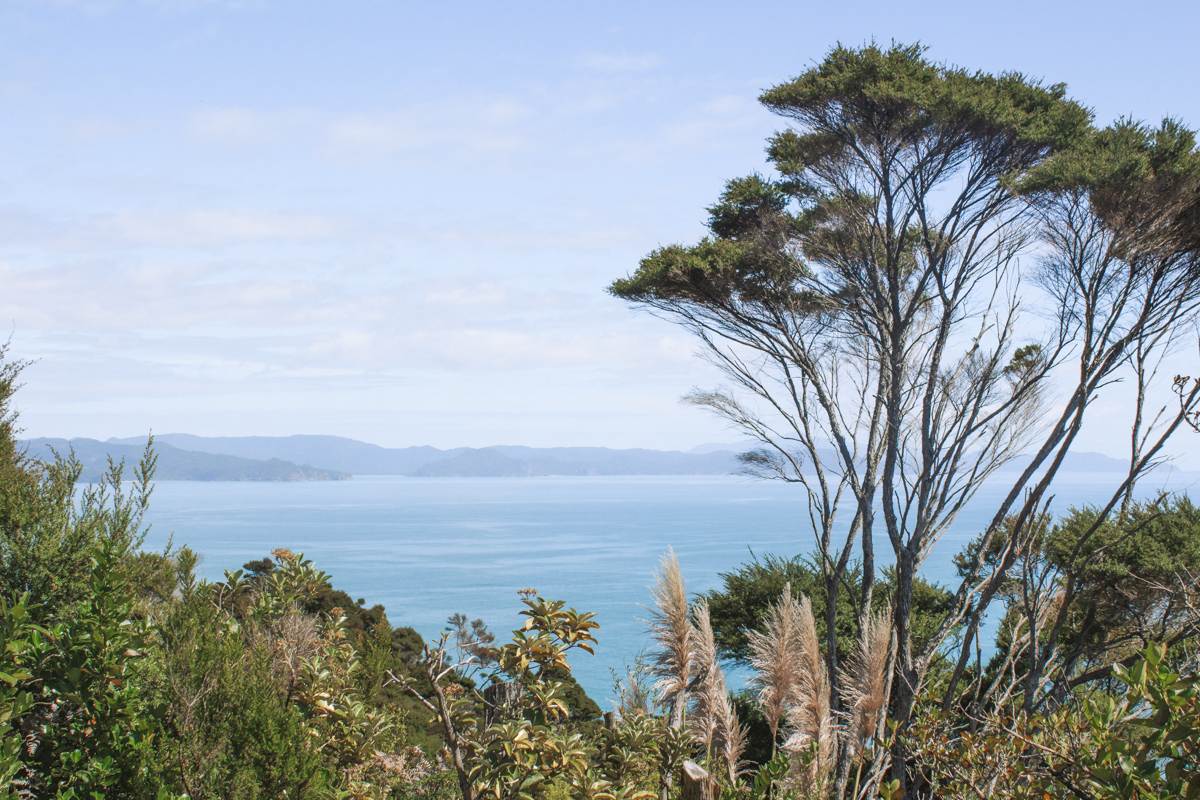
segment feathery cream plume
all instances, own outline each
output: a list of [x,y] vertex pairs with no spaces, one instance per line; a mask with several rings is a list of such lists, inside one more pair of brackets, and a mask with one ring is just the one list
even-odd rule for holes
[[[728,691],[723,691],[719,708],[719,755],[724,763],[730,784],[735,786],[737,779],[748,769],[743,758],[748,742],[748,728],[741,724]],[[725,682],[722,678],[722,690]]]
[[887,677],[887,668],[891,639],[891,611],[889,607],[867,615],[863,625],[858,646],[841,673],[842,698],[849,720],[850,747],[857,747],[874,735],[879,715],[886,699]]
[[726,679],[719,663],[708,603],[702,599],[695,606],[694,650],[696,677],[692,682],[691,691],[696,710],[690,720],[693,736],[703,745],[708,756],[723,762],[732,785],[742,772],[747,733],[739,721],[727,687]]
[[803,596],[795,605],[796,644],[800,673],[793,702],[787,710],[787,720],[791,733],[784,746],[792,755],[792,779],[807,789],[821,789],[832,765],[835,743],[835,735],[830,705],[830,686],[826,666],[821,654],[815,620],[809,599]]
[[652,659],[652,672],[658,678],[655,687],[660,702],[670,710],[670,725],[678,729],[683,723],[687,692],[693,666],[693,627],[689,618],[687,596],[678,560],[673,550],[669,549],[662,559],[653,592],[655,606],[651,613],[650,633],[659,646]]
[[706,754],[712,755],[717,737],[721,713],[720,705],[723,696],[727,694],[723,675],[717,662],[715,638],[712,628],[708,604],[704,599],[697,602],[694,610],[693,651],[695,676],[689,687],[694,709],[688,725],[693,736],[704,747]]
[[779,730],[788,708],[795,700],[801,675],[798,635],[799,615],[798,603],[787,584],[778,601],[770,606],[759,631],[749,631],[750,662],[755,672],[752,683],[758,690],[758,699],[771,734],[773,747],[778,738]]

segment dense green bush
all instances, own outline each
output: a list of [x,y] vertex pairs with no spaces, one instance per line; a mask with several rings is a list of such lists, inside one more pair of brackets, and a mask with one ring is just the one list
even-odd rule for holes
[[[758,627],[771,603],[775,602],[786,585],[796,597],[805,596],[811,600],[819,634],[824,638],[828,603],[825,585],[817,565],[802,555],[790,558],[769,555],[756,558],[721,575],[722,585],[706,594],[717,642],[723,657],[745,664],[749,656],[748,632]],[[943,620],[951,606],[951,593],[935,584],[919,579],[915,582],[913,599],[915,640],[923,643]],[[836,624],[839,657],[843,658],[851,652],[857,640],[858,598],[842,590],[837,597]],[[872,604],[875,609],[886,608],[890,602],[894,584],[894,570],[885,569],[873,593]],[[851,565],[846,578],[848,585],[858,585],[862,569]]]

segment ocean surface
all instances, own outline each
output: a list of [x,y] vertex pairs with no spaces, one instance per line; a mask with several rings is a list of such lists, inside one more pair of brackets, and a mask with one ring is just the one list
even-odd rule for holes
[[[154,491],[146,549],[186,544],[201,554],[200,574],[211,580],[281,546],[303,553],[333,577],[333,585],[370,604],[383,604],[393,625],[411,625],[428,638],[437,636],[453,612],[483,618],[503,642],[519,621],[518,590],[528,586],[577,608],[598,613],[598,654],[573,658],[575,674],[592,697],[605,706],[611,698],[613,673],[623,671],[647,646],[646,625],[649,591],[658,560],[669,546],[677,552],[691,593],[719,586],[721,574],[757,555],[810,553],[813,541],[802,494],[795,486],[734,476],[696,477],[410,478],[366,475],[346,481],[279,483],[237,482],[159,482]],[[985,489],[938,545],[923,570],[926,578],[948,584],[953,577],[952,556],[987,522],[1000,488]],[[1084,473],[1061,476],[1055,509],[1100,501],[1115,483],[1112,475]],[[875,544],[881,561],[891,552],[885,538]],[[1191,481],[1174,480],[1171,489],[1189,489]],[[1147,494],[1164,483],[1147,482]]]

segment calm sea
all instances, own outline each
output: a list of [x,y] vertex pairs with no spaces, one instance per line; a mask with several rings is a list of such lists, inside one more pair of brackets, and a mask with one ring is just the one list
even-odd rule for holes
[[[427,637],[436,636],[455,611],[484,619],[503,640],[518,621],[518,590],[526,586],[598,615],[600,644],[596,656],[573,659],[577,676],[592,696],[604,706],[611,696],[612,670],[621,670],[646,647],[646,606],[656,564],[668,546],[678,553],[691,593],[719,586],[720,575],[757,554],[792,555],[811,551],[812,535],[802,497],[794,486],[736,477],[632,477],[441,479],[366,476],[339,482],[262,483],[240,482],[159,482],[153,498],[148,548],[162,548],[169,538],[201,553],[201,575],[213,579],[280,546],[302,552],[333,577],[333,585],[370,604],[383,604],[393,625],[411,625]],[[940,543],[924,569],[927,578],[948,583],[954,574],[950,558],[989,518],[989,502],[996,494],[985,491]],[[1113,477],[1091,473],[1068,476],[1058,489],[1058,508],[1100,500]],[[881,539],[876,553],[888,553],[889,545]]]

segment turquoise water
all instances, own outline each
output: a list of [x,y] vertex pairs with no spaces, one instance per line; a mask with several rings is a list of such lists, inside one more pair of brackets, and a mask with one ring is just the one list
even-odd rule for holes
[[[347,481],[286,483],[160,482],[155,489],[147,548],[161,548],[169,537],[201,554],[200,574],[212,580],[280,546],[303,552],[353,597],[384,605],[393,625],[411,625],[427,637],[436,635],[455,611],[483,618],[503,640],[517,621],[517,590],[526,586],[598,614],[600,646],[595,657],[582,655],[573,661],[579,681],[603,706],[611,696],[611,671],[631,662],[644,647],[649,590],[657,562],[669,545],[678,553],[690,592],[699,592],[719,585],[719,574],[749,559],[751,555],[809,553],[813,541],[802,496],[794,486],[736,477],[629,477],[438,479],[367,476]],[[939,544],[925,567],[926,578],[947,582],[954,576],[950,558],[987,520],[992,493],[985,491]],[[1075,504],[1100,500],[1113,478],[1092,474],[1064,481],[1057,495]],[[882,560],[891,547],[881,538],[875,547]]]

